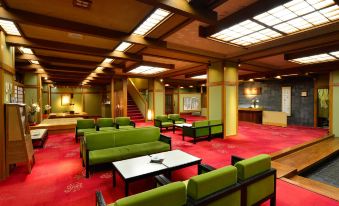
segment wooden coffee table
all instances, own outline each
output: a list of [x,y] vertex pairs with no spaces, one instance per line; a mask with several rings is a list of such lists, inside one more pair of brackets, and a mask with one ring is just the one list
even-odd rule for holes
[[[116,185],[116,173],[117,171],[125,182],[125,195],[128,196],[129,187],[129,183],[147,177],[154,176],[165,173],[170,173],[175,170],[191,166],[201,164],[201,159],[180,150],[171,150],[173,151],[164,152],[150,155],[147,155],[135,158],[120,161],[112,162],[113,168],[112,172],[113,176],[113,187],[117,186]],[[163,163],[151,163],[151,159],[153,155],[156,155],[160,157],[164,158]]]
[[[35,130],[30,130],[31,137],[34,148],[35,146],[36,144],[37,146],[42,148],[48,136],[48,132],[47,129],[33,129]],[[38,143],[38,144],[35,143],[39,142]]]

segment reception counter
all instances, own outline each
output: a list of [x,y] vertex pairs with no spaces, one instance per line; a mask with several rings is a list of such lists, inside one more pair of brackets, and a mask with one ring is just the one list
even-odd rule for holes
[[262,124],[262,122],[263,108],[238,108],[238,115],[239,121],[244,121],[251,122],[259,124]]

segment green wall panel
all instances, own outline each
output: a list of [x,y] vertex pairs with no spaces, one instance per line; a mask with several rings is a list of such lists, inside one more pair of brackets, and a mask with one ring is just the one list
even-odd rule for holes
[[164,92],[155,92],[155,101],[154,116],[160,115],[164,114]]
[[99,116],[101,116],[101,106],[102,99],[101,101],[102,95],[100,94],[84,94],[84,112],[86,112],[90,115]]

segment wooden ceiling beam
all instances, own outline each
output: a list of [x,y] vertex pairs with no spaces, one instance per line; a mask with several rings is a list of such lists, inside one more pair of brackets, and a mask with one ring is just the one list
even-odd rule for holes
[[199,35],[203,37],[207,37],[212,35],[223,30],[224,29],[251,18],[259,14],[274,8],[285,3],[289,2],[291,0],[281,0],[277,1],[267,0],[260,0],[228,16],[223,19],[218,21],[217,24],[208,26],[209,27],[200,27],[199,30]]
[[130,54],[118,51],[112,51],[105,49],[101,49],[93,47],[83,46],[65,43],[54,41],[43,40],[37,39],[26,38],[14,36],[7,36],[6,39],[7,44],[11,45],[12,46],[21,46],[33,48],[43,49],[57,51],[88,55],[112,58],[122,59],[134,61],[142,61],[142,57],[140,55]]
[[217,13],[210,9],[206,8],[207,5],[202,4],[203,1],[193,1],[189,2],[186,0],[137,0],[139,1],[149,5],[151,5],[157,8],[161,8],[171,12],[174,13],[179,14],[183,16],[203,22],[209,24],[215,24],[217,21]]

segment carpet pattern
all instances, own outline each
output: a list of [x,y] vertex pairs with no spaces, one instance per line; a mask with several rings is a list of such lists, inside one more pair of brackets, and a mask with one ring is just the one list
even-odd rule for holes
[[[117,185],[114,189],[112,186],[112,175],[110,169],[101,169],[97,171],[88,179],[85,178],[85,172],[81,164],[81,160],[79,157],[79,144],[74,143],[74,134],[66,133],[67,134],[50,135],[43,149],[36,149],[35,152],[36,163],[33,168],[31,174],[27,176],[27,171],[25,165],[18,165],[12,172],[10,177],[4,181],[0,183],[0,205],[40,205],[95,205],[95,190],[101,190],[107,202],[109,203],[123,197],[124,185],[120,178],[117,178]],[[217,138],[210,142],[206,141],[199,141],[196,145],[192,144],[190,137],[183,141],[181,140],[181,131],[178,129],[174,135],[170,130],[162,134],[172,137],[173,149],[180,149],[194,155],[202,158],[203,162],[211,165],[215,167],[220,167],[230,164],[230,155],[236,155],[244,157],[249,157],[261,153],[271,153],[282,149],[288,147],[318,138],[326,134],[326,130],[294,126],[285,128],[266,126],[243,122],[239,122],[239,134],[225,140]],[[278,180],[277,189],[277,205],[325,205],[327,206],[338,205],[338,202],[314,193]],[[153,182],[153,178],[150,178],[135,182],[130,185],[130,193],[137,193],[152,188]],[[173,172],[173,180],[184,180],[192,176],[196,175],[198,169],[194,166]],[[188,121],[200,120],[198,117],[189,117]],[[137,126],[142,126],[149,125],[152,123],[138,123]]]

